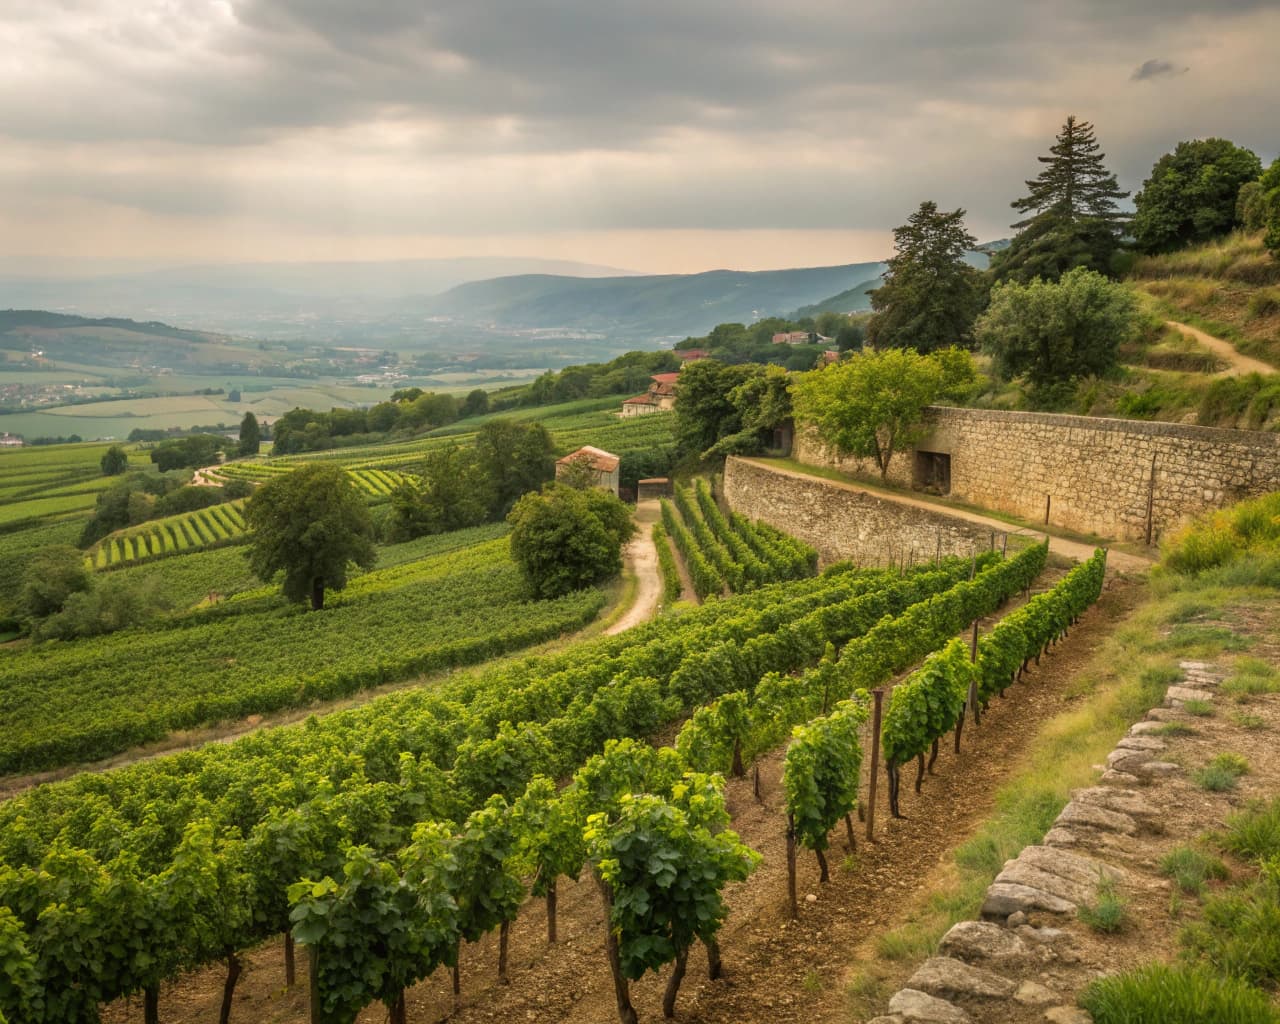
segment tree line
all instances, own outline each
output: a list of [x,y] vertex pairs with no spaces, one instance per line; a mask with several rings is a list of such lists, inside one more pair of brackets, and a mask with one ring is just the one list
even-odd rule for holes
[[1185,141],[1159,159],[1134,199],[1134,214],[1122,212],[1118,203],[1128,197],[1107,167],[1092,124],[1070,116],[1041,162],[1040,174],[1026,181],[1026,194],[1010,202],[1013,209],[1026,216],[1012,225],[1018,231],[1007,248],[992,253],[990,269],[981,273],[962,259],[978,242],[964,226],[965,210],[941,211],[935,202],[925,201],[895,232],[895,256],[889,260],[884,285],[871,293],[873,313],[867,328],[868,340],[878,348],[912,348],[925,353],[954,345],[985,350],[1002,380],[1025,376],[1034,402],[1050,406],[1074,378],[1105,373],[1116,364],[1118,348],[1140,330],[1139,313],[1130,293],[1113,281],[1131,268],[1136,257],[1209,241],[1236,228],[1267,229],[1267,244],[1280,257],[1280,159],[1264,173],[1257,155],[1224,139]]

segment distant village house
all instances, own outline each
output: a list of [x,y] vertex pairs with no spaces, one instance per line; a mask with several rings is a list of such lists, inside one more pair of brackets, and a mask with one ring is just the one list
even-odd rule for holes
[[645,394],[626,400],[622,403],[621,416],[625,418],[674,409],[676,390],[679,373],[672,372],[652,375],[652,383]]
[[814,344],[830,344],[832,340],[815,332],[797,331],[776,333],[772,337],[772,343],[776,345],[783,344],[795,345]]

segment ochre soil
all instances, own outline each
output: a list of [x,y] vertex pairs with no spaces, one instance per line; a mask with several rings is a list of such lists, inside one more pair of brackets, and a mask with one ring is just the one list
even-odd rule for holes
[[[814,855],[799,851],[799,920],[792,922],[787,901],[783,798],[780,785],[781,749],[760,761],[763,802],[755,800],[750,779],[730,779],[726,793],[735,828],[764,859],[751,879],[727,891],[731,912],[720,938],[725,974],[719,982],[706,981],[706,958],[701,946],[694,949],[677,1005],[677,1020],[721,1024],[780,1024],[844,1018],[842,984],[857,946],[894,926],[952,849],[964,841],[993,810],[995,793],[1031,745],[1039,724],[1069,707],[1071,684],[1106,637],[1141,600],[1142,587],[1113,578],[1099,603],[1084,615],[1073,632],[984,714],[979,728],[966,724],[960,756],[954,754],[949,736],[920,796],[913,792],[914,772],[905,772],[900,807],[907,820],[890,820],[882,771],[875,815],[875,842],[865,843],[864,826],[857,822],[858,850],[847,862],[843,827],[832,834],[830,883],[820,886]],[[440,970],[408,993],[408,1021],[529,1021],[538,1024],[604,1024],[617,1019],[604,946],[604,917],[594,885],[587,878],[576,884],[561,884],[558,944],[547,946],[543,903],[530,901],[511,930],[510,985],[497,984],[497,933],[462,951],[462,999],[455,1005],[448,970]],[[308,1020],[305,958],[299,949],[297,986],[283,990],[282,941],[270,942],[246,954],[231,1019],[249,1024],[304,1024]],[[214,967],[187,975],[162,990],[159,1013],[164,1024],[217,1021],[222,989],[223,969]],[[642,1021],[660,1020],[665,971],[632,984],[632,998]],[[105,1024],[142,1022],[141,1001],[105,1007]],[[374,1004],[359,1016],[361,1024],[386,1021],[386,1009]]]

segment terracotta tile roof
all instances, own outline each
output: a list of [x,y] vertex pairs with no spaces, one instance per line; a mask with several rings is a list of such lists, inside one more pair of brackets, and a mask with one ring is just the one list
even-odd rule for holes
[[618,456],[591,446],[585,446],[557,460],[557,465],[566,465],[586,460],[593,470],[604,473],[611,473],[618,468],[620,460]]
[[668,385],[675,384],[679,378],[679,372],[672,372],[652,375],[651,379],[660,385]]
[[626,400],[621,404],[626,405],[654,405],[658,404],[655,397],[648,393],[640,395]]

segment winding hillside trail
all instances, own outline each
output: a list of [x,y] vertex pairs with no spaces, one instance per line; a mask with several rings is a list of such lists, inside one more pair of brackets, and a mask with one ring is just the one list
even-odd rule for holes
[[198,469],[194,470],[191,486],[222,486],[226,481],[217,475],[221,467],[220,463]]
[[615,635],[653,618],[656,613],[662,592],[662,584],[656,548],[652,536],[653,526],[659,518],[659,505],[655,499],[637,504],[635,519],[640,530],[624,549],[624,564],[637,578],[637,589],[632,606],[619,620],[605,630],[606,635]]
[[1280,369],[1258,359],[1242,354],[1228,341],[1218,338],[1190,325],[1166,319],[1165,325],[1174,329],[1198,342],[1214,354],[1228,363],[1228,367],[1212,376],[1238,376],[1250,373],[1271,374],[1278,373]]
[[[1005,521],[979,513],[894,492],[861,486],[851,481],[823,479],[833,486],[868,495],[875,498],[950,516],[989,528],[997,533],[1039,538],[1044,536],[1043,532],[1027,527],[1020,527]],[[1144,572],[1152,567],[1153,558],[1112,550],[1108,551],[1108,568],[1115,571],[1132,572]],[[1093,545],[1051,535],[1049,539],[1050,552],[1083,562],[1093,554]],[[772,460],[752,460],[774,472],[806,480],[815,479],[812,475],[778,465]]]

